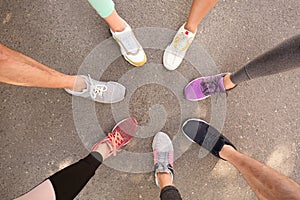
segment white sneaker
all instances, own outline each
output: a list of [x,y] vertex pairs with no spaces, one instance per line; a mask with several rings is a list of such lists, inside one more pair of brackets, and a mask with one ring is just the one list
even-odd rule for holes
[[164,53],[163,59],[163,63],[165,67],[169,70],[174,70],[178,68],[182,61],[185,55],[195,36],[195,34],[189,31],[184,28],[185,24],[183,24],[178,31],[174,38],[172,42],[166,49]]
[[144,51],[142,47],[137,40],[130,26],[124,21],[124,22],[126,26],[125,30],[121,32],[114,32],[110,29],[111,32],[113,37],[119,45],[120,47],[121,52],[125,59],[131,64],[135,66],[141,66],[145,64],[147,59]]
[[122,85],[116,82],[108,81],[110,82],[101,82],[93,79],[89,76],[80,75],[80,77],[84,78],[85,82],[86,82],[87,88],[80,92],[73,91],[69,89],[65,89],[66,92],[75,96],[79,96],[81,97],[90,99],[97,102],[104,103],[115,103],[123,100],[125,96],[126,88]]

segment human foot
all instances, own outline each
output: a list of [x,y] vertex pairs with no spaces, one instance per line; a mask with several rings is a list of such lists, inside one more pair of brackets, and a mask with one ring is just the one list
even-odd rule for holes
[[115,103],[120,101],[124,99],[126,88],[122,85],[116,82],[102,82],[92,79],[89,75],[89,77],[82,75],[78,76],[81,77],[84,81],[86,85],[86,86],[83,90],[79,91],[74,91],[69,89],[65,89],[66,92],[75,96],[78,96],[91,99],[98,102],[103,103]]
[[131,64],[135,66],[141,66],[145,64],[147,59],[144,51],[142,47],[137,40],[130,26],[124,21],[126,25],[126,27],[123,31],[119,32],[115,32],[111,30],[113,37],[120,47],[121,52],[125,59],[126,60]]
[[183,24],[178,31],[175,36],[172,42],[166,49],[164,52],[163,59],[163,63],[165,67],[169,70],[174,70],[178,68],[182,61],[185,56],[185,55],[195,36],[195,34],[189,31],[184,28],[185,24]]

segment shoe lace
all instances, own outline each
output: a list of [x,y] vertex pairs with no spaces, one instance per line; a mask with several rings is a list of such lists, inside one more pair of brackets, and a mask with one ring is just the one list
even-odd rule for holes
[[174,48],[179,50],[182,51],[186,51],[190,45],[191,43],[192,37],[187,37],[184,32],[181,32],[181,34],[177,35],[174,40]]
[[97,95],[101,96],[99,97],[103,97],[103,93],[107,91],[108,89],[106,85],[102,85],[98,84],[99,85],[94,84],[93,80],[92,79],[89,74],[88,75],[90,82],[91,86],[90,84],[90,94],[93,100],[94,99],[98,96]]
[[219,79],[217,78],[213,78],[206,80],[200,83],[200,87],[201,87],[204,94],[207,95],[213,94],[216,93],[222,93],[224,92],[222,88],[220,87],[219,83]]
[[124,140],[124,139],[121,134],[117,131],[113,132],[115,133],[110,133],[108,134],[108,138],[112,146],[112,151],[114,156],[116,156],[117,148],[117,147],[121,145]]

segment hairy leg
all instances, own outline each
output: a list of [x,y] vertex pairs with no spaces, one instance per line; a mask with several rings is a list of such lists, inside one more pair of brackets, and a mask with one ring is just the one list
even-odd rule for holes
[[251,188],[256,194],[259,199],[265,199],[280,200],[284,199],[295,200],[300,200],[300,185],[286,176],[267,166],[262,163],[239,152],[230,146],[225,145],[220,152],[220,156],[225,159],[233,165],[240,172],[247,182]]
[[0,45],[0,82],[21,86],[41,87],[48,88],[65,88],[77,91],[81,91],[87,87],[84,81],[81,77],[68,75],[61,73],[46,66],[20,53],[10,49],[1,44]]

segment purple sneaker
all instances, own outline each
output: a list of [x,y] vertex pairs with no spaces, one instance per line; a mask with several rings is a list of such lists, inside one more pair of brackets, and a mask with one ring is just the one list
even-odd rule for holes
[[185,98],[191,101],[196,101],[204,99],[215,93],[226,93],[226,90],[224,84],[224,76],[228,73],[224,73],[216,75],[205,77],[201,77],[194,80],[189,83],[185,88]]

